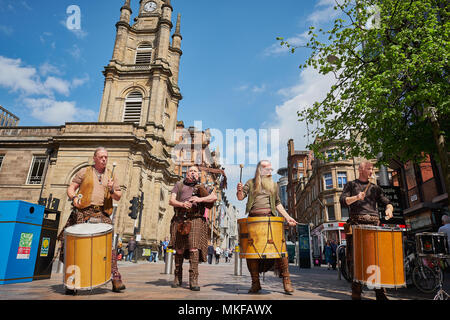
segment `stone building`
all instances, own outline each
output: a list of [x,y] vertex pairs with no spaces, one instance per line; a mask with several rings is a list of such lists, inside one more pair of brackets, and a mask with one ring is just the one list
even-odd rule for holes
[[18,126],[19,121],[20,119],[9,111],[4,108],[0,105],[0,127],[9,127]]
[[308,161],[310,152],[305,150],[295,150],[294,143],[293,139],[290,139],[287,144],[288,148],[287,164],[287,176],[288,180],[287,189],[287,205],[286,210],[290,216],[297,220],[298,218],[295,208],[296,208],[296,197],[295,195],[297,186],[299,182],[306,174],[308,167]]
[[[66,195],[66,190],[76,171],[91,164],[94,151],[98,146],[106,147],[109,152],[108,168],[113,169],[122,189],[123,195],[114,214],[114,232],[126,242],[135,232],[135,227],[140,226],[136,233],[141,235],[140,245],[152,247],[169,235],[169,226],[174,210],[168,205],[169,193],[175,183],[180,177],[174,172],[175,166],[170,157],[175,146],[174,136],[179,102],[182,98],[178,85],[181,52],[180,14],[177,19],[175,32],[171,37],[173,9],[169,0],[141,0],[134,24],[129,25],[132,13],[130,0],[126,0],[120,11],[120,20],[116,23],[117,33],[112,58],[104,69],[105,81],[98,122],[92,123],[69,123],[55,127],[18,127],[0,128],[0,155],[3,161],[0,170],[0,200],[18,199],[33,202],[51,196],[60,200],[59,209],[62,213],[59,228],[63,227],[71,211],[71,205]],[[141,220],[132,220],[128,215],[131,198],[144,194],[144,208]]]

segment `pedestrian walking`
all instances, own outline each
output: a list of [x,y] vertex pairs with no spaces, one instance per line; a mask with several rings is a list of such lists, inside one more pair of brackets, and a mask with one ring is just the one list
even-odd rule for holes
[[324,248],[323,252],[325,256],[325,261],[327,265],[329,271],[332,263],[332,249],[331,245],[330,240],[327,240],[326,244]]
[[333,239],[331,242],[332,252],[332,266],[333,270],[336,270],[337,260],[337,247],[336,240]]
[[169,242],[167,236],[164,241],[162,243],[162,247],[163,257],[164,261],[166,261],[167,247],[168,249]]
[[132,261],[133,258],[134,260],[134,252],[136,248],[137,244],[134,237],[132,237],[128,242],[127,246],[125,247],[128,249],[128,253],[126,259],[124,260],[128,261]]
[[224,251],[225,263],[228,263],[229,259],[229,249],[225,249]]
[[215,252],[214,248],[210,242],[207,251],[208,249],[208,264],[212,264],[212,260],[213,256],[215,253]]
[[222,253],[220,248],[218,245],[215,250],[216,265],[217,264],[219,264],[220,258],[221,253]]

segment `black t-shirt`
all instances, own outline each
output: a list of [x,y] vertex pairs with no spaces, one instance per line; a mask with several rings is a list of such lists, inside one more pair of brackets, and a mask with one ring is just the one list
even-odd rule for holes
[[[386,205],[391,203],[389,199],[383,195],[383,191],[380,187],[376,185],[369,182],[363,182],[358,179],[348,182],[344,187],[343,191],[340,197],[341,206],[349,207],[349,211],[350,216],[355,215],[363,215],[367,214],[375,216],[379,216],[377,209],[377,203]],[[359,200],[353,203],[349,206],[346,204],[345,199],[348,197],[355,196],[364,191],[369,183],[370,185],[363,200]]]

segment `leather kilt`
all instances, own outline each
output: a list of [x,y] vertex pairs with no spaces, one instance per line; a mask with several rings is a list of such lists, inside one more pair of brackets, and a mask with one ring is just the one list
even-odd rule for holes
[[[189,259],[189,249],[199,249],[199,262],[207,262],[208,232],[208,227],[205,218],[200,214],[196,213],[192,214],[190,213],[185,216],[184,213],[177,213],[177,211],[171,221],[170,230],[171,237],[169,246],[176,251],[176,254],[183,254],[185,259]],[[178,226],[185,221],[189,221],[191,224],[191,228],[189,234],[183,235],[177,232]]]

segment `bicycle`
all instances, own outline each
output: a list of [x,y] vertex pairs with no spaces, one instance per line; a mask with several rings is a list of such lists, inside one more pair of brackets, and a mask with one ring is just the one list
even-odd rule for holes
[[438,263],[436,263],[439,259],[431,257],[426,258],[418,257],[415,248],[414,242],[408,240],[407,247],[407,252],[404,259],[405,275],[407,285],[413,284],[420,291],[427,294],[435,292],[443,281],[443,273]]
[[347,245],[343,244],[339,246],[338,246],[337,250],[338,267],[339,271],[339,275],[343,276],[345,280],[351,283],[353,279],[349,272],[348,267],[346,256],[346,246]]

